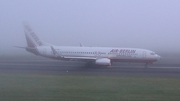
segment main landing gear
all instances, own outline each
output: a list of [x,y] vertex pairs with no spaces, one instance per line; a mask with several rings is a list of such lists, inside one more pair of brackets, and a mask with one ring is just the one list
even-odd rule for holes
[[148,68],[149,66],[149,64],[154,64],[152,63],[146,63],[145,66],[145,68]]
[[145,68],[148,68],[149,64],[150,63],[146,63],[145,66]]

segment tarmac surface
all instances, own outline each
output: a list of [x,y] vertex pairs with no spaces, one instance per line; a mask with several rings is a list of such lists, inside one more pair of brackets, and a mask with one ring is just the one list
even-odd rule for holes
[[130,64],[120,64],[122,63],[117,64],[113,64],[113,66],[104,67],[98,66],[86,66],[86,64],[85,63],[77,62],[68,62],[43,60],[30,61],[28,60],[15,60],[13,61],[0,61],[0,73],[13,73],[34,74],[32,73],[39,74],[46,74],[65,75],[71,74],[74,75],[104,75],[123,76],[135,76],[142,77],[140,76],[161,77],[172,77],[179,78],[180,76],[180,67],[158,66],[150,66],[147,68],[146,68],[141,64],[142,65]]

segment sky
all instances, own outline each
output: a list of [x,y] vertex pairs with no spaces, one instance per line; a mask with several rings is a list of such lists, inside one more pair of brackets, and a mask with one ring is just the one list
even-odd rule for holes
[[119,47],[142,48],[147,49],[159,52],[179,52],[180,50],[180,0],[0,0],[0,54],[17,54],[28,53],[24,50],[16,48],[12,46],[26,46],[26,42],[24,34],[23,22],[26,21],[40,38],[49,43],[61,46],[79,46],[79,42],[86,46],[114,47]]

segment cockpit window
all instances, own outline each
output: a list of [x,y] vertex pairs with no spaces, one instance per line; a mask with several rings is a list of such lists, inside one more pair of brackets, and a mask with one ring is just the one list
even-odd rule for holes
[[150,53],[151,55],[155,55],[155,53]]

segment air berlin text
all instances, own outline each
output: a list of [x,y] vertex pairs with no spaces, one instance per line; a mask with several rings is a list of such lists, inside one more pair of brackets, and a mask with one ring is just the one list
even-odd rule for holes
[[109,52],[112,53],[135,53],[136,51],[137,50],[124,49],[119,49],[121,50],[117,49],[113,49]]

